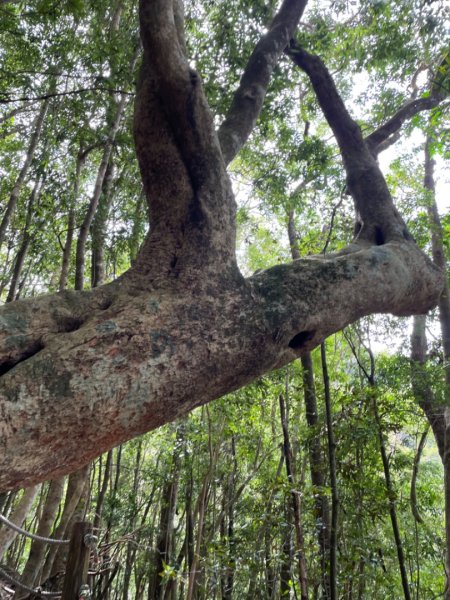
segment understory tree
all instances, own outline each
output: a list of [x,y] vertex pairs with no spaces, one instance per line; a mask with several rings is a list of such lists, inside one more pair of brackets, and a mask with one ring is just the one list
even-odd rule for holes
[[[186,414],[190,410],[237,389],[311,351],[327,337],[364,316],[379,312],[400,315],[423,314],[435,306],[443,288],[443,272],[419,249],[395,205],[376,158],[381,149],[394,140],[407,119],[438,106],[447,97],[448,58],[441,53],[432,70],[426,93],[403,104],[365,133],[347,109],[324,61],[307,49],[308,36],[296,34],[307,1],[285,0],[271,17],[266,30],[255,42],[233,95],[224,109],[217,90],[210,95],[219,117],[210,109],[201,76],[191,65],[192,38],[186,38],[183,4],[180,0],[141,0],[139,7],[140,37],[143,51],[134,106],[134,141],[150,223],[149,230],[129,269],[111,282],[83,291],[84,242],[103,193],[103,211],[110,211],[108,177],[121,189],[127,172],[114,174],[112,151],[128,97],[120,89],[109,88],[99,170],[92,199],[81,222],[77,258],[76,289],[9,302],[0,309],[0,416],[0,486],[3,490],[27,486],[74,471],[117,444]],[[356,215],[352,241],[339,251],[300,258],[244,277],[236,260],[236,204],[227,168],[245,147],[261,113],[270,81],[278,75],[280,62],[305,73],[338,145],[345,174],[345,193],[352,197]],[[23,165],[5,207],[2,231],[7,229],[36,149],[61,70],[65,56],[51,66]],[[90,127],[79,127],[72,139],[78,145],[74,189],[79,185],[83,163],[97,147]],[[117,71],[119,80],[134,69],[137,44],[129,31],[119,42],[130,50],[119,68],[112,58],[98,82]],[[84,110],[84,118],[95,123],[95,102]],[[47,144],[40,144],[40,164],[48,164]],[[316,32],[326,27],[326,16],[315,24]],[[225,75],[218,64],[214,76],[219,82]],[[115,33],[114,10],[110,22],[110,36]],[[6,1],[1,10],[17,10]],[[92,257],[99,256],[93,240]],[[46,135],[59,136],[51,127]]]

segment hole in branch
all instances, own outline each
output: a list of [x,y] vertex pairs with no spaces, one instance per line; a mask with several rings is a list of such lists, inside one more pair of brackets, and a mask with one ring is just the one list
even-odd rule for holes
[[299,350],[305,346],[305,344],[313,338],[315,334],[315,330],[311,331],[303,331],[295,335],[290,341],[288,345],[291,348],[295,350]]
[[380,246],[384,244],[385,243],[385,239],[382,231],[380,227],[376,227],[375,230],[375,241],[376,245]]
[[25,361],[38,353],[45,348],[43,344],[40,340],[32,343],[28,348],[24,350],[19,358],[15,360],[7,360],[0,364],[0,376],[4,375],[18,364]]
[[61,320],[59,330],[60,333],[66,333],[75,331],[79,329],[82,325],[84,321],[82,319],[74,317],[68,317]]
[[113,301],[112,298],[105,298],[101,304],[100,303],[99,309],[103,311],[103,310],[107,310],[111,306]]

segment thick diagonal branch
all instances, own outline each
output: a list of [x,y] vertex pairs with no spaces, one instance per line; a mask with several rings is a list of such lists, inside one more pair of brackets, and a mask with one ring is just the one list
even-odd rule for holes
[[291,58],[309,77],[321,108],[334,134],[340,149],[347,176],[347,186],[353,198],[357,214],[356,236],[358,240],[380,245],[388,241],[410,239],[406,226],[395,207],[383,175],[368,145],[363,138],[360,128],[350,115],[327,68],[320,58],[310,54],[293,42],[287,52]]
[[[398,315],[424,312],[436,303],[442,284],[442,273],[430,264],[414,244],[394,242],[331,258],[299,260],[287,265],[280,265],[233,286],[210,281],[209,294],[203,294],[179,281],[172,294],[164,290],[118,295],[109,309],[93,311],[75,330],[42,336],[42,348],[7,371],[0,380],[0,489],[33,483],[72,471],[107,449],[186,413],[195,406],[208,402],[242,386],[269,370],[283,365],[319,344],[324,338],[364,315],[376,312],[393,312]],[[23,315],[22,325],[25,330],[39,300],[17,302],[15,310]],[[0,342],[0,357],[9,354],[12,334],[7,332]]]
[[219,137],[223,155],[226,164],[230,163],[245,143],[254,127],[261,110],[273,70],[294,33],[306,6],[308,0],[284,0],[278,12],[274,18],[266,34],[261,37],[250,57],[241,79],[239,86],[234,95],[228,114],[219,129]]

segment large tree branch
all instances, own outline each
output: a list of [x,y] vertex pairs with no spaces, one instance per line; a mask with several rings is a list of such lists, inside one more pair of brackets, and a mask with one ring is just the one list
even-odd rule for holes
[[[238,273],[234,257],[234,207],[228,178],[203,92],[185,57],[178,0],[140,0],[144,64],[136,102],[135,129],[136,146],[152,220],[145,248],[131,270],[111,285],[83,293],[67,293],[13,303],[1,310],[0,361],[4,361],[0,386],[0,489],[22,486],[70,472],[115,445],[185,414],[191,409],[241,387],[267,371],[283,365],[319,344],[324,338],[362,316],[376,312],[392,312],[399,315],[423,312],[435,305],[442,287],[442,275],[406,236],[379,169],[358,128],[348,114],[322,61],[301,52],[295,54],[304,64],[343,153],[349,185],[362,219],[358,241],[343,254],[299,261],[275,267],[246,280]],[[361,239],[379,246],[360,244]]]
[[230,163],[244,145],[254,127],[262,107],[273,70],[294,33],[306,6],[308,0],[284,0],[278,12],[274,18],[266,34],[262,36],[252,52],[241,79],[239,86],[234,95],[229,111],[218,132],[223,155],[226,164]]
[[[180,281],[170,294],[164,288],[153,293],[119,290],[110,308],[91,312],[75,330],[57,333],[41,327],[41,349],[5,372],[0,381],[0,489],[26,485],[72,471],[114,445],[178,417],[195,407],[239,388],[269,370],[283,365],[319,344],[324,338],[364,315],[376,312],[403,314],[423,312],[436,303],[443,276],[411,242],[393,243],[328,258],[300,260],[273,268],[233,285],[210,281],[207,294]],[[23,330],[36,327],[28,320],[49,301],[43,298],[10,304],[6,325],[17,331],[13,318],[20,319]],[[9,329],[0,341],[0,357],[9,357],[13,334]]]
[[334,134],[340,149],[347,176],[347,187],[353,198],[357,214],[356,240],[380,245],[393,240],[401,241],[410,237],[405,224],[395,207],[384,177],[367,143],[363,138],[360,128],[350,115],[336,88],[334,81],[325,65],[319,57],[310,54],[292,41],[290,48],[286,51],[296,65],[306,72],[311,82],[322,110]]

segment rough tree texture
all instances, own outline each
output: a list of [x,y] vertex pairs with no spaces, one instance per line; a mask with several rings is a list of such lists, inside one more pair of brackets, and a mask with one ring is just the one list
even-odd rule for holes
[[244,144],[258,116],[272,70],[300,19],[305,1],[285,0],[271,27],[255,49],[220,133],[216,134],[199,76],[188,66],[182,30],[182,12],[179,0],[141,0],[140,17],[144,56],[135,109],[135,143],[151,217],[151,230],[135,265],[116,282],[88,292],[67,292],[6,305],[0,312],[0,362],[3,374],[0,383],[0,490],[22,486],[70,472],[116,444],[158,426],[251,381],[264,372],[283,365],[316,346],[329,335],[362,316],[379,311],[402,315],[423,313],[436,304],[442,285],[442,273],[416,248],[392,202],[385,181],[355,122],[350,118],[322,61],[295,47],[290,50],[293,60],[307,73],[340,146],[358,216],[356,240],[341,254],[295,261],[243,279],[235,260],[235,204],[226,166]]

